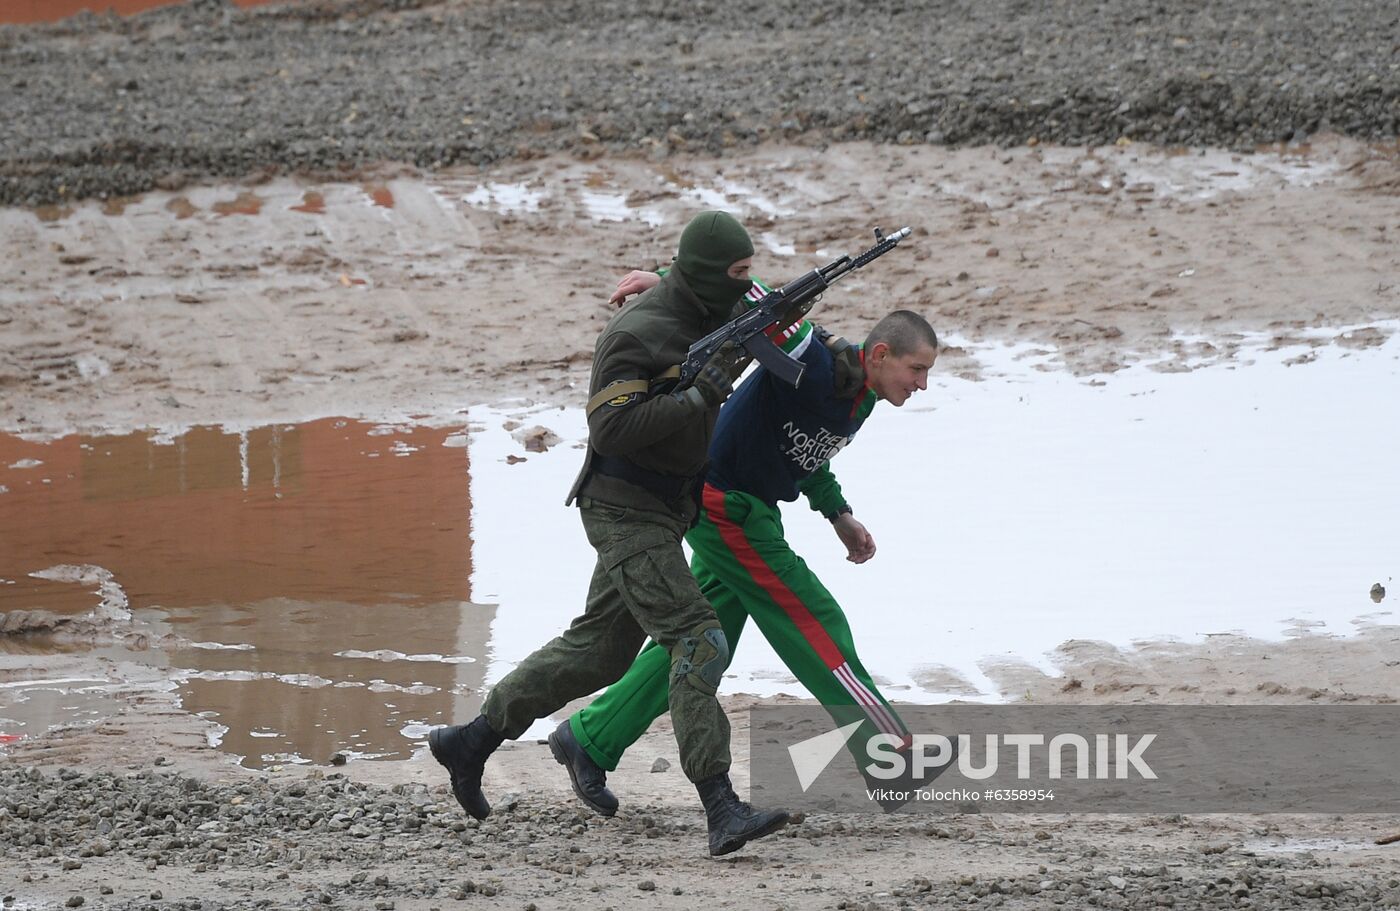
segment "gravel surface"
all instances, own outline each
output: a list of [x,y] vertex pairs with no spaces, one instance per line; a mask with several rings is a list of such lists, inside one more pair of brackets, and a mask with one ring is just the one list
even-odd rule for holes
[[[222,909],[328,905],[391,909],[396,903],[472,901],[479,906],[526,908],[545,898],[573,908],[590,901],[623,907],[706,906],[705,886],[690,867],[702,826],[693,808],[645,807],[605,820],[571,805],[509,795],[497,801],[491,818],[481,824],[463,816],[444,789],[408,783],[387,788],[314,772],[305,779],[220,784],[153,769],[123,773],[0,767],[0,860],[18,897],[45,895],[73,907]],[[816,815],[798,819],[763,851],[739,856],[746,883],[773,901],[818,897],[817,906],[838,909],[1056,907],[1231,909],[1349,908],[1400,908],[1400,883],[1386,872],[1337,866],[1303,853],[1271,855],[1250,851],[1231,837],[1202,838],[1164,863],[1150,845],[1131,850],[1053,825],[964,817]],[[888,851],[914,849],[924,859],[901,864],[901,875],[838,886],[840,864],[811,865],[848,847],[853,839]],[[977,875],[938,858],[957,852],[1021,855],[1017,876]],[[1146,839],[1162,841],[1199,823],[1185,816],[1139,820]],[[725,869],[699,859],[700,869]]]
[[323,173],[389,160],[428,168],[455,163],[489,164],[568,148],[587,155],[630,153],[663,156],[677,150],[719,153],[768,141],[870,140],[899,143],[1093,145],[1121,140],[1247,149],[1328,131],[1374,141],[1396,136],[1400,113],[1400,5],[1391,0],[1219,0],[1187,3],[906,0],[878,5],[782,0],[684,4],[663,0],[448,0],[346,0],[238,10],[219,0],[194,0],[125,20],[87,15],[53,25],[0,29],[0,203],[37,205],[70,198],[129,194],[211,175],[238,177],[271,169]]

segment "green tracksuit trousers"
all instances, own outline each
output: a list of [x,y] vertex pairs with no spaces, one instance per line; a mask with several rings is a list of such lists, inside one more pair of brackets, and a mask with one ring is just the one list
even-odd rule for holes
[[[848,622],[838,603],[784,539],[779,510],[747,494],[705,486],[701,521],[685,536],[694,553],[691,568],[701,590],[716,611],[732,653],[750,617],[797,679],[843,724],[863,715],[862,729],[847,742],[853,747],[879,732],[906,738],[909,731],[876,687],[857,656]],[[606,770],[615,770],[623,754],[667,708],[669,655],[653,642],[639,654],[625,675],[570,719],[574,735],[596,763]]]
[[580,513],[587,536],[599,555],[584,612],[561,634],[524,659],[492,688],[482,708],[490,727],[510,739],[518,738],[534,720],[549,716],[571,700],[587,695],[621,678],[648,637],[662,644],[651,649],[660,660],[656,712],[671,710],[682,769],[695,782],[726,772],[730,765],[728,721],[717,700],[716,689],[729,655],[718,632],[722,628],[686,565],[682,543],[686,521],[644,510],[617,507],[580,498]]

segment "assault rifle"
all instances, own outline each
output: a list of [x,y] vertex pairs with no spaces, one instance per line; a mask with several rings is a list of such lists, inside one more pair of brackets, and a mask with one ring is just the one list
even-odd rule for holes
[[734,342],[775,375],[794,387],[800,383],[806,366],[801,361],[785,353],[768,336],[768,331],[781,322],[784,328],[803,317],[831,284],[843,276],[866,265],[890,250],[911,233],[908,226],[886,236],[877,226],[874,231],[876,243],[854,258],[843,256],[828,265],[813,270],[768,293],[745,313],[696,342],[690,348],[681,369],[676,390],[688,387],[711,356],[727,342]]

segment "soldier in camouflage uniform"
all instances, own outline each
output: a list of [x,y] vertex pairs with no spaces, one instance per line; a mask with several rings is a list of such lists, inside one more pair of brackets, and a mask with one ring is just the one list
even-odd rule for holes
[[705,212],[691,220],[682,234],[674,267],[657,286],[637,298],[613,317],[596,342],[587,412],[590,437],[585,464],[567,500],[578,504],[585,531],[598,556],[584,612],[562,634],[526,658],[491,690],[480,717],[465,725],[433,729],[429,736],[430,751],[449,771],[457,800],[472,817],[485,818],[491,809],[480,788],[485,761],[504,739],[517,739],[536,720],[621,678],[649,636],[670,653],[669,704],[684,772],[696,786],[706,810],[711,855],[726,854],[785,825],[786,812],[758,810],[737,799],[729,782],[729,725],[715,694],[730,653],[723,629],[690,572],[681,543],[696,514],[710,440],[720,405],[729,397],[740,351],[725,347],[700,372],[693,385],[680,392],[666,391],[691,345],[741,312],[754,247],[742,225],[724,212]]

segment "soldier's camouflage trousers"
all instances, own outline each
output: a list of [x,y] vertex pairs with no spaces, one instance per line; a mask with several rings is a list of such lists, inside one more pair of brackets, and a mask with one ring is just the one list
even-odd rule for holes
[[536,720],[552,714],[573,699],[585,696],[618,680],[631,665],[648,635],[670,654],[669,704],[683,771],[694,782],[728,771],[730,763],[728,722],[716,699],[716,689],[729,660],[729,649],[714,610],[702,594],[688,566],[681,544],[687,524],[654,512],[612,506],[581,498],[580,511],[585,531],[598,556],[584,612],[562,634],[527,657],[493,688],[482,709],[490,725],[509,739],[518,738]]
[[[846,742],[858,766],[868,762],[863,746],[876,734],[888,734],[902,741],[910,736],[905,724],[881,692],[859,658],[848,620],[838,602],[786,540],[779,509],[741,491],[720,491],[708,484],[704,490],[704,513],[686,538],[693,552],[692,571],[723,626],[732,653],[750,618],[797,679],[829,710],[838,727],[859,720],[863,728]],[[570,718],[575,738],[603,770],[615,770],[623,754],[667,708],[664,697],[665,657],[649,646],[621,680]]]

